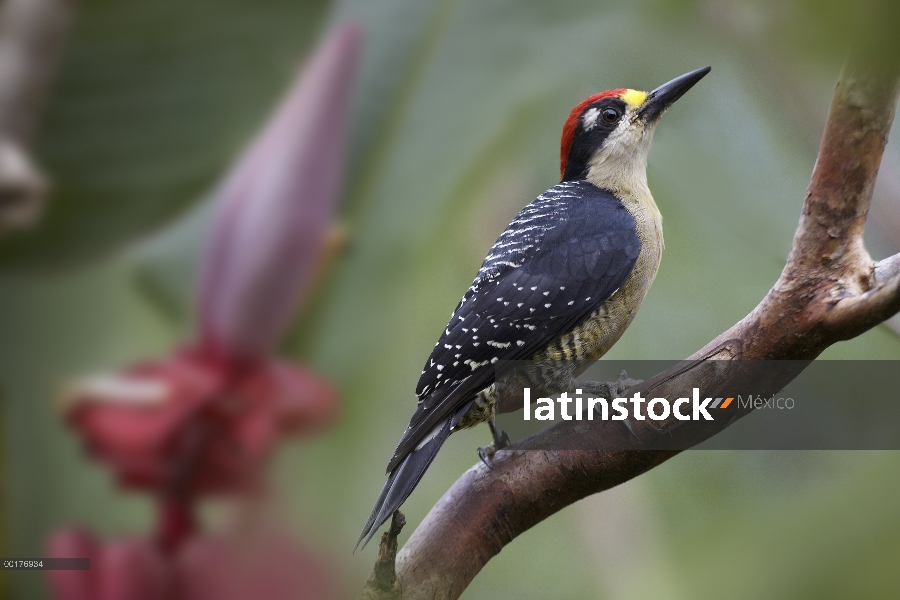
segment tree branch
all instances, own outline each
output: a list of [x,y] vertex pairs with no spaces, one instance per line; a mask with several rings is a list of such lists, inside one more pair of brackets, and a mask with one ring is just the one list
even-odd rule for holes
[[399,511],[394,511],[388,531],[382,534],[375,566],[367,581],[363,591],[357,600],[398,600],[402,599],[400,583],[395,572],[395,567],[398,542],[397,538],[406,523],[405,516]]
[[[738,375],[735,360],[812,360],[833,343],[859,335],[900,310],[900,254],[875,264],[863,245],[862,234],[874,183],[900,92],[900,62],[876,67],[851,59],[841,73],[789,258],[779,280],[751,313],[684,362],[634,388],[646,397],[666,397],[697,386],[709,391],[731,385]],[[630,432],[614,422],[598,421],[585,430],[583,422],[565,421],[494,455],[490,470],[480,463],[466,472],[442,497],[411,536],[396,559],[404,599],[458,598],[484,565],[516,536],[577,500],[632,479],[679,453],[675,450],[570,451],[533,449],[565,447],[565,441],[580,436],[580,447],[619,447],[628,448]],[[634,436],[642,443],[676,438],[683,433],[683,422],[671,419],[661,422],[631,421]],[[804,362],[795,369],[771,374],[756,387],[776,393],[801,372]],[[713,421],[698,434],[693,421],[690,444],[700,443],[728,426],[730,422]]]

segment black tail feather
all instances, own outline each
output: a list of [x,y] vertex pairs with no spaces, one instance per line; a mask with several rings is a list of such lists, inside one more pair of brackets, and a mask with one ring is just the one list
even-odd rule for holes
[[447,419],[444,423],[439,425],[412,451],[404,459],[390,474],[380,494],[357,542],[357,549],[361,541],[364,548],[381,526],[403,503],[409,496],[417,485],[451,432],[453,419]]

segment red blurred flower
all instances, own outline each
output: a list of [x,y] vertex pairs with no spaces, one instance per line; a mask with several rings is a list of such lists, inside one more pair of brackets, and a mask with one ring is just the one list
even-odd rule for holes
[[215,212],[201,267],[198,299],[199,343],[163,359],[141,363],[119,372],[83,381],[69,389],[68,420],[84,437],[91,455],[112,464],[121,483],[180,497],[200,493],[232,490],[246,484],[279,435],[320,429],[332,421],[337,410],[337,396],[332,386],[306,369],[269,358],[275,344],[284,333],[300,299],[310,291],[334,215],[342,175],[345,131],[360,42],[359,27],[348,25],[337,29],[319,48],[273,118],[228,175],[215,198]]
[[[239,490],[257,484],[261,465],[279,436],[319,430],[332,423],[337,411],[337,395],[332,385],[307,369],[271,358],[274,347],[286,330],[300,301],[308,295],[320,267],[340,191],[351,90],[360,48],[360,29],[353,24],[340,27],[322,43],[268,125],[230,172],[214,199],[215,209],[199,275],[198,309],[198,341],[166,358],[140,363],[118,372],[81,381],[68,390],[67,421],[82,435],[90,455],[112,465],[120,484],[154,492],[159,498],[160,511],[156,535],[159,549],[171,557],[197,533],[193,514],[198,495]],[[137,583],[157,568],[145,540],[107,547],[104,562],[126,561],[122,569]],[[150,583],[140,593],[155,594]]]
[[261,462],[279,436],[321,430],[333,421],[337,410],[337,393],[330,383],[302,367],[272,360],[234,368],[224,368],[195,351],[179,351],[169,358],[138,364],[116,374],[86,380],[69,393],[73,403],[67,413],[68,422],[84,436],[89,454],[112,465],[121,484],[150,490],[163,490],[184,480],[178,487],[180,492],[190,494],[231,491],[252,483]]

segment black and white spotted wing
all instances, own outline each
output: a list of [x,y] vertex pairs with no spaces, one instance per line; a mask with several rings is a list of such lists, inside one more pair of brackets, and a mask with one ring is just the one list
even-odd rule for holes
[[544,193],[520,212],[495,243],[472,284],[458,305],[426,364],[416,390],[420,404],[390,464],[395,465],[418,444],[438,424],[471,401],[478,392],[493,383],[496,361],[527,359],[581,322],[623,284],[633,269],[641,247],[633,217],[613,194],[583,181],[561,183]]

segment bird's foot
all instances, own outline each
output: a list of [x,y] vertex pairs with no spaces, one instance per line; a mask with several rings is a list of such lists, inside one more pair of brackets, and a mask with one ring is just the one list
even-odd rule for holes
[[492,457],[496,450],[493,446],[488,446],[486,447],[480,447],[477,449],[477,453],[480,459],[485,466],[490,470],[492,470],[492,468],[488,461]]
[[[644,382],[640,380],[631,379],[625,370],[622,370],[617,380],[613,382],[573,382],[570,392],[574,393],[576,388],[582,390],[582,394],[593,394],[610,400],[611,401],[615,398],[621,397],[624,392],[630,388]],[[640,441],[640,438],[636,434],[629,420],[621,421],[629,433],[635,440]],[[599,404],[594,410],[600,410]]]
[[509,437],[506,431],[499,431],[496,426],[494,419],[489,419],[488,424],[493,438],[493,442],[490,446],[478,448],[478,455],[482,462],[491,470],[491,466],[488,461],[496,452],[509,446],[511,442]]
[[623,393],[630,388],[641,384],[645,380],[639,380],[630,378],[625,370],[621,370],[619,377],[615,383],[617,384],[617,394]]
[[643,382],[643,380],[639,380],[631,379],[625,370],[622,370],[617,380],[610,382],[575,381],[571,384],[569,392],[575,393],[576,388],[582,390],[582,394],[592,394],[612,400],[613,399],[622,395],[626,390]]
[[510,439],[506,431],[498,430],[494,419],[490,419],[488,422],[489,428],[491,432],[493,440],[494,451],[506,448],[511,444]]

